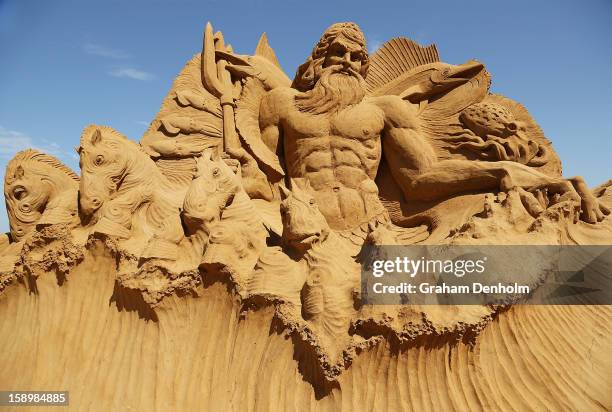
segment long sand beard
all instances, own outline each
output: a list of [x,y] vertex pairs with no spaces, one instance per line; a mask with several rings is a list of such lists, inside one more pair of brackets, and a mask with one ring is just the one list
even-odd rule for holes
[[362,101],[366,93],[365,82],[362,76],[358,73],[349,69],[348,73],[341,71],[343,67],[337,66],[330,66],[322,70],[320,78],[315,85],[313,89],[295,97],[296,106],[302,112],[317,114],[332,112],[337,112],[348,106],[357,104]]

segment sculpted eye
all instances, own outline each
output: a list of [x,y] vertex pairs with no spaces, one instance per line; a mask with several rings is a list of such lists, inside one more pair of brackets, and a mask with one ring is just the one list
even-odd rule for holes
[[98,166],[102,165],[104,161],[104,157],[101,155],[97,155],[95,159],[94,158],[94,163],[97,167]]
[[340,57],[344,56],[345,52],[344,48],[341,46],[337,46],[339,47],[333,47],[333,49],[331,51],[332,55]]
[[15,199],[20,200],[24,198],[27,194],[26,188],[19,186],[13,189],[13,197],[14,195]]
[[314,199],[310,199],[309,201],[309,205],[314,206],[316,203]]
[[215,167],[212,172],[212,174],[214,177],[218,177],[220,174],[220,169],[217,167]]

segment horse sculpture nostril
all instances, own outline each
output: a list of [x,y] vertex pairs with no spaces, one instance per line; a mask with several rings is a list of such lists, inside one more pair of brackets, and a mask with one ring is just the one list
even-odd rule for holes
[[79,202],[81,212],[82,212],[86,215],[90,215],[100,208],[102,204],[102,200],[97,197],[90,197],[81,194]]

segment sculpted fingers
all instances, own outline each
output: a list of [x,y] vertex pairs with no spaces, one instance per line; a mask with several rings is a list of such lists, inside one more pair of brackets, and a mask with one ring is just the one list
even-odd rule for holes
[[215,53],[217,58],[225,60],[233,65],[250,66],[248,60],[248,56],[242,56],[231,52],[220,50],[216,50]]
[[610,209],[597,200],[594,196],[592,198],[584,200],[583,201],[582,213],[581,218],[588,223],[595,223],[603,221],[606,215],[610,214]]
[[588,200],[583,200],[582,205],[581,219],[588,223],[596,223],[604,217],[599,218],[598,214],[600,214],[598,207]]
[[225,164],[229,167],[234,174],[239,174],[240,172],[241,167],[240,162],[237,158],[229,157],[229,153],[225,152],[221,154],[221,158]]
[[596,223],[602,221],[610,212],[609,208],[601,203],[595,196],[588,187],[588,186],[582,177],[577,176],[570,179],[569,180],[577,192],[581,199],[581,219],[588,223]]
[[247,161],[247,160],[252,157],[242,148],[231,148],[231,147],[226,149],[226,153],[229,155],[233,158],[243,161]]
[[235,65],[229,64],[225,67],[234,75],[240,78],[257,77],[257,73],[253,67],[249,66]]
[[543,206],[542,201],[536,197],[533,193],[527,191],[519,187],[517,190],[519,194],[521,201],[523,205],[530,215],[536,217],[544,211],[545,206]]
[[225,150],[231,157],[238,160],[243,168],[252,169],[256,169],[258,168],[256,160],[245,150],[242,148],[229,148]]

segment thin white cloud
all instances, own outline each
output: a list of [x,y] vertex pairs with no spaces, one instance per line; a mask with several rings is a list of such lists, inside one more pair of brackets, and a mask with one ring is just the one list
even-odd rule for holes
[[383,42],[381,41],[377,35],[369,35],[371,36],[366,36],[366,40],[368,52],[372,54],[381,46]]
[[150,122],[140,120],[135,122],[137,123],[135,124],[138,124],[142,126],[148,127],[150,126]]
[[430,36],[429,36],[428,32],[422,31],[418,31],[415,35],[413,39],[415,42],[422,46],[427,46],[427,45],[431,44]]
[[155,77],[154,75],[145,71],[140,70],[132,68],[117,68],[108,73],[112,76],[123,78],[128,78],[141,81],[149,81],[154,79]]
[[90,43],[83,44],[83,51],[88,54],[114,59],[125,59],[130,57],[129,53],[124,51],[107,47],[102,45]]
[[23,133],[16,131],[7,129],[1,126],[0,127],[0,157],[4,158],[11,157],[19,151],[29,148],[34,148],[35,145],[30,137]]
[[42,138],[39,143],[26,134],[18,131],[7,129],[0,125],[0,160],[6,161],[10,159],[18,152],[29,148],[37,150],[59,158],[64,158],[68,157],[72,158],[71,152],[65,150],[58,144]]

